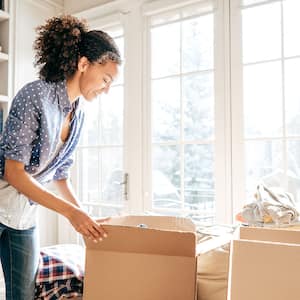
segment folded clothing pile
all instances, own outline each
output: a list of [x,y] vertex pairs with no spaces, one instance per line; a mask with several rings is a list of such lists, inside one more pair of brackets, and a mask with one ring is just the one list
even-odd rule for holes
[[237,220],[252,226],[259,225],[269,224],[273,224],[277,226],[285,224],[292,224],[299,221],[299,213],[298,211],[292,195],[279,189],[274,189],[268,188],[263,184],[258,184],[256,193],[254,201],[244,206],[240,213],[236,217]]
[[82,246],[74,244],[64,244],[62,245],[58,245],[42,248],[40,252],[40,262],[36,280],[35,295],[35,300],[59,300],[82,296],[83,290],[84,265],[85,253],[84,249]]

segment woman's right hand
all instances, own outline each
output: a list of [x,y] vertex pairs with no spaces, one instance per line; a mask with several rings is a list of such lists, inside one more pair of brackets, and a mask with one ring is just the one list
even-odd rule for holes
[[105,239],[107,236],[107,234],[99,223],[91,218],[89,215],[79,208],[75,207],[71,210],[71,211],[67,217],[72,225],[75,229],[78,232],[84,236],[88,238],[93,240],[95,242],[102,241],[104,237]]

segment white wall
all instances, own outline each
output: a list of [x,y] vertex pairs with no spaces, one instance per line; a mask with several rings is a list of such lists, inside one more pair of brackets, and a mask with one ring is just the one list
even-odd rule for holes
[[[35,29],[38,25],[43,24],[46,19],[55,15],[63,11],[63,0],[53,0],[49,1],[37,0],[15,0],[15,8],[12,16],[15,20],[15,24],[13,40],[14,47],[13,56],[14,65],[13,84],[13,96],[25,84],[36,79],[37,79],[37,73],[33,65],[34,59],[33,42],[36,36]],[[39,220],[40,234],[40,242],[41,246],[51,245],[57,243],[58,235],[57,214],[45,208],[40,207],[40,216]]]
[[[47,2],[49,1],[35,0],[15,0],[15,17],[14,56],[15,67],[13,95],[26,83],[36,79],[36,71],[33,65],[34,60],[33,43],[35,39],[35,28],[42,23],[48,18],[57,14],[63,10],[63,6],[52,5]],[[59,0],[54,3],[60,2]]]

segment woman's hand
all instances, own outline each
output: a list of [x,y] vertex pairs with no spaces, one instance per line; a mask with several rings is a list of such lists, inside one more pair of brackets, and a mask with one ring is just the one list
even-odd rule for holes
[[108,218],[97,220],[92,219],[89,215],[79,208],[75,207],[74,208],[67,217],[72,225],[75,229],[78,232],[84,236],[91,239],[95,242],[102,241],[104,237],[105,239],[107,236],[107,234],[102,227],[100,223],[106,222],[105,221],[110,218]]
[[108,222],[111,218],[112,217],[107,217],[103,218],[98,218],[94,220],[99,224],[103,224],[104,222],[104,224]]

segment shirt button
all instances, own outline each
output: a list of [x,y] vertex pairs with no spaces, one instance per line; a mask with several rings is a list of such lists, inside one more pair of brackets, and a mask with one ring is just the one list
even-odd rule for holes
[[64,113],[69,113],[71,109],[70,107],[64,107],[63,110]]

